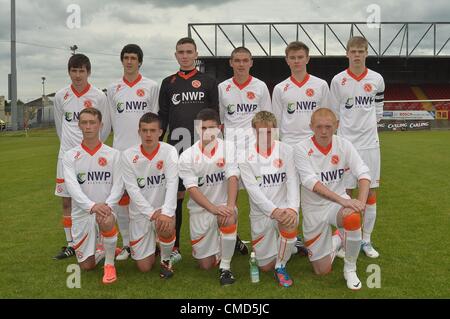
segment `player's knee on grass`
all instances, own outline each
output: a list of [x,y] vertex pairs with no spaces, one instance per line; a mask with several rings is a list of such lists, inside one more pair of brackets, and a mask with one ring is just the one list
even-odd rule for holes
[[359,213],[355,212],[352,213],[342,218],[342,223],[345,230],[349,231],[353,231],[357,230],[361,228],[361,216]]
[[331,272],[332,268],[331,260],[331,256],[329,255],[326,256],[318,260],[314,261],[311,262],[314,272],[317,275],[325,275]]
[[140,272],[149,272],[152,268],[155,262],[155,255],[153,254],[141,260],[137,260],[136,263],[137,267]]
[[209,270],[214,267],[215,267],[216,263],[216,257],[214,256],[211,256],[201,259],[198,260],[198,264],[200,268],[201,269],[205,270]]
[[158,236],[164,239],[170,239],[174,237],[176,229],[175,228],[175,216],[171,217],[166,217],[169,218],[170,218],[170,223],[169,230],[166,231],[162,231],[161,228],[162,223],[161,220],[157,219],[155,222],[156,230]]
[[90,256],[84,261],[79,263],[80,269],[84,271],[89,271],[94,269],[96,265],[95,260],[95,256]]
[[101,232],[110,232],[115,227],[116,221],[114,215],[109,215],[101,222],[99,223],[99,227]]

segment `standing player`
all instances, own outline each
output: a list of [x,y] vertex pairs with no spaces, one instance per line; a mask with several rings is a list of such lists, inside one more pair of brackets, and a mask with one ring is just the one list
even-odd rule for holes
[[101,143],[98,136],[102,125],[102,114],[96,108],[86,108],[79,113],[79,127],[82,132],[83,139],[81,144],[69,150],[64,154],[63,163],[65,182],[68,192],[73,200],[71,215],[73,220],[72,231],[74,242],[73,248],[76,252],[78,262],[82,270],[92,270],[96,265],[95,254],[98,231],[97,226],[103,237],[105,256],[103,283],[108,285],[116,280],[116,271],[114,265],[114,258],[117,240],[116,218],[113,211],[122,194],[123,184],[119,166],[120,154],[117,150]]
[[[338,135],[347,139],[354,145],[361,157],[370,169],[371,179],[370,189],[363,221],[363,228],[362,249],[368,257],[376,258],[380,255],[373,247],[371,243],[371,234],[374,228],[376,216],[376,190],[379,186],[380,174],[380,148],[377,127],[377,122],[382,118],[384,101],[384,80],[380,74],[367,68],[365,62],[368,55],[368,42],[364,37],[354,36],[347,43],[347,56],[349,60],[349,68],[336,75],[331,82],[331,105],[335,112],[339,121]],[[350,174],[346,175],[346,187],[350,196],[357,186],[356,181]]]
[[[219,84],[219,102],[220,118],[224,126],[224,131],[226,139],[232,141],[241,150],[245,150],[249,148],[244,143],[250,144],[254,141],[251,121],[255,114],[262,110],[271,111],[271,104],[270,95],[266,84],[262,81],[250,75],[250,69],[253,65],[252,56],[250,50],[244,47],[238,47],[232,51],[229,63],[233,71],[233,77]],[[236,244],[236,249],[244,255],[248,253],[248,249],[238,236]]]
[[273,113],[262,111],[255,115],[252,121],[252,126],[255,130],[256,142],[249,150],[249,154],[245,162],[239,162],[241,176],[250,198],[250,214],[252,243],[260,270],[267,271],[275,269],[275,278],[281,287],[289,287],[294,283],[286,271],[286,266],[295,247],[298,223],[299,197],[299,183],[294,164],[293,151],[292,147],[282,142],[275,140],[277,121]]
[[301,141],[306,139],[312,136],[312,132],[309,126],[311,115],[316,108],[328,105],[329,93],[328,84],[323,80],[307,73],[307,65],[309,62],[309,48],[303,42],[295,41],[289,44],[284,51],[286,55],[285,59],[291,71],[291,76],[285,80],[276,85],[273,92],[272,103],[273,110],[279,123],[280,129],[281,141],[293,146]]
[[220,259],[220,285],[228,285],[234,283],[235,279],[231,271],[231,261],[236,243],[237,217],[235,205],[237,196],[239,171],[234,156],[234,145],[225,143],[222,139],[217,138],[220,133],[220,120],[217,111],[210,109],[204,109],[198,113],[196,126],[201,139],[191,147],[182,153],[179,162],[179,173],[190,196],[188,205],[190,216],[190,232],[194,258],[198,260],[200,268],[209,269],[218,263],[216,259]]
[[[364,163],[351,143],[347,140],[333,134],[337,128],[337,119],[333,112],[325,107],[315,111],[311,118],[311,128],[314,133],[313,137],[301,142],[295,146],[295,164],[301,180],[301,204],[303,216],[303,230],[305,238],[305,244],[309,252],[309,258],[316,274],[323,275],[330,272],[335,255],[342,243],[340,235],[344,236],[345,255],[344,260],[344,276],[348,288],[354,290],[360,289],[362,285],[356,273],[356,262],[360,251],[361,235],[361,219],[360,212],[364,211],[370,183],[369,169]],[[359,187],[358,199],[350,199],[345,191],[344,174],[348,170],[357,178]],[[330,225],[344,229],[342,234],[338,231],[332,237]]]
[[[140,117],[147,112],[152,112],[157,113],[158,109],[158,86],[156,82],[144,77],[140,74],[139,70],[143,62],[143,53],[140,47],[135,44],[127,44],[121,51],[120,57],[123,67],[123,77],[111,85],[108,89],[108,100],[111,111],[111,120],[114,134],[113,147],[121,151],[140,143],[139,135],[136,130]],[[128,210],[129,198],[126,193],[120,202],[120,206],[117,212],[118,223],[123,242],[123,247],[116,260],[125,260],[130,256],[129,239],[129,212]]]
[[91,66],[89,58],[82,54],[73,54],[68,61],[68,72],[72,83],[57,92],[55,96],[54,107],[54,117],[57,134],[60,141],[60,147],[58,157],[55,196],[62,197],[63,215],[63,224],[67,242],[67,246],[63,247],[60,253],[58,253],[53,259],[63,259],[74,255],[73,242],[71,231],[72,222],[71,215],[71,199],[69,194],[66,189],[63,172],[62,161],[65,152],[81,143],[82,139],[82,133],[78,127],[79,115],[83,109],[93,107],[97,108],[104,116],[104,120],[100,135],[101,141],[106,141],[111,129],[109,111],[105,94],[103,92],[89,84],[88,79],[91,73]]
[[[164,79],[161,85],[159,97],[159,114],[162,123],[163,135],[168,128],[168,143],[175,146],[180,155],[183,150],[190,147],[194,141],[194,121],[199,111],[205,108],[212,108],[218,111],[218,94],[216,81],[205,74],[196,70],[195,63],[198,55],[196,45],[193,39],[189,38],[182,38],[177,42],[175,56],[180,67],[178,72]],[[185,193],[185,189],[180,179],[178,189],[176,213],[176,240],[172,257],[174,261],[182,259],[179,249],[180,245],[180,232],[182,220],[182,206]]]
[[161,253],[160,278],[171,278],[173,273],[170,257],[175,241],[175,213],[178,182],[177,164],[178,156],[176,149],[167,143],[159,142],[162,131],[158,115],[148,112],[140,118],[138,131],[141,142],[123,152],[122,159],[123,178],[126,188],[131,200],[129,205],[130,219],[130,244],[132,257],[136,262],[138,269],[143,272],[150,271],[155,261],[156,236],[158,236]]

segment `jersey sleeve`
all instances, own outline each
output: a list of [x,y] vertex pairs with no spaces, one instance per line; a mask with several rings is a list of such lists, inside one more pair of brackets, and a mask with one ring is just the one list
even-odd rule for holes
[[106,93],[107,101],[107,103],[109,110],[110,121],[112,130],[114,130],[114,126],[115,122],[114,120],[115,112],[115,107],[113,99],[114,90],[114,86],[109,86]]
[[306,188],[311,191],[312,191],[317,182],[321,182],[315,172],[305,149],[302,145],[296,145],[294,150],[295,156],[295,166],[298,173],[300,179],[300,183]]
[[359,180],[364,179],[371,180],[369,168],[367,166],[361,158],[358,152],[353,145],[349,141],[345,140],[345,147],[348,158],[348,165],[353,175]]
[[186,151],[182,153],[179,159],[178,165],[179,175],[182,180],[184,185],[186,189],[193,187],[198,187],[198,176],[195,175],[194,172],[191,153],[188,149]]
[[152,85],[150,88],[150,98],[148,102],[150,107],[150,112],[157,114],[158,114],[159,106],[158,102],[159,94],[159,88],[157,84],[156,83],[152,83]]
[[168,162],[166,165],[166,169],[165,176],[167,181],[166,186],[165,198],[164,203],[162,207],[162,214],[170,217],[175,216],[175,211],[177,204],[177,200],[178,184],[179,180],[178,175],[178,154],[175,148],[171,147],[170,149]]
[[225,111],[225,107],[226,107],[223,102],[223,89],[220,84],[218,87],[219,101],[219,110],[220,120],[222,124],[224,123]]
[[100,133],[100,141],[105,142],[108,137],[111,131],[111,121],[110,108],[107,97],[103,92],[99,101],[99,109],[102,114],[102,120],[103,126]]
[[273,203],[273,202],[269,200],[261,190],[258,184],[258,182],[252,171],[250,164],[246,162],[242,162],[244,163],[239,163],[239,167],[242,180],[244,184],[250,198],[253,203],[258,206],[261,211],[266,215],[270,217],[272,213],[277,207]]
[[272,102],[271,100],[269,91],[266,84],[263,81],[263,87],[261,101],[261,110],[263,111],[267,111],[272,112]]
[[130,197],[131,201],[133,201],[136,206],[139,213],[147,217],[147,218],[151,218],[155,210],[155,209],[145,198],[141,193],[139,188],[137,185],[136,176],[134,173],[128,160],[127,161],[126,153],[122,153],[121,160],[122,174],[124,185]]
[[63,109],[62,102],[58,93],[55,97],[54,104],[54,118],[56,130],[59,140],[61,141],[62,126],[63,114]]
[[225,175],[227,179],[228,179],[233,176],[237,177],[238,178],[240,177],[240,173],[238,164],[238,160],[236,152],[236,150],[233,143],[226,143],[225,141],[224,145],[225,149],[224,148],[225,156]]
[[272,96],[272,111],[274,114],[276,118],[278,123],[278,127],[282,126],[281,125],[282,115],[283,104],[282,106],[282,91],[280,87],[279,86],[275,86]]
[[331,82],[329,99],[330,103],[330,109],[333,110],[338,120],[340,119],[340,103],[341,99],[340,95],[339,84],[336,77]]
[[117,151],[114,156],[113,163],[113,183],[110,195],[107,199],[106,202],[113,210],[117,209],[118,204],[123,194],[124,190],[124,185],[123,181],[121,165],[120,160],[120,152]]
[[330,101],[330,91],[327,83],[324,81],[323,85],[321,87],[321,98],[319,102],[319,106],[322,107],[331,108]]
[[161,141],[163,139],[168,126],[169,120],[170,101],[168,100],[167,87],[166,80],[163,80],[159,91],[159,96],[158,100],[159,108],[158,113],[161,120],[161,127],[163,131],[163,133],[161,137]]
[[384,102],[384,96],[385,84],[383,79],[380,75],[380,80],[378,86],[379,88],[375,96],[376,117],[378,123],[382,118],[383,114]]
[[296,171],[295,166],[293,155],[293,150],[291,147],[286,153],[284,160],[286,164],[287,184],[287,202],[288,208],[294,209],[297,213],[299,212],[300,194],[298,176]]
[[79,207],[87,213],[90,213],[91,208],[96,204],[82,191],[79,182],[78,184],[75,168],[75,160],[71,151],[65,153],[63,160],[64,181],[67,189],[73,201],[75,201]]

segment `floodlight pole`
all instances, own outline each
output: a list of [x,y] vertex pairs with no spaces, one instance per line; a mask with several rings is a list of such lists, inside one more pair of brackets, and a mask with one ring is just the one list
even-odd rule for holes
[[15,9],[15,0],[11,0],[11,84],[10,82],[11,88],[11,120],[12,130],[15,131],[19,128],[18,118],[17,101],[17,80],[16,57],[16,32]]

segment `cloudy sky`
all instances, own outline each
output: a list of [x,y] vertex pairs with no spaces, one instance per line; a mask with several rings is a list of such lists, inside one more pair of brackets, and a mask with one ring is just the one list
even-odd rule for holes
[[[428,2],[421,0],[378,1],[354,0],[341,1],[329,0],[219,0],[109,0],[16,0],[18,93],[19,98],[26,101],[39,97],[42,93],[41,77],[46,76],[45,89],[47,94],[55,91],[69,83],[66,67],[71,45],[76,44],[80,49],[76,52],[84,53],[90,57],[92,65],[91,83],[102,89],[123,73],[119,58],[120,49],[127,43],[138,43],[144,51],[144,63],[141,70],[142,74],[159,82],[166,76],[177,70],[177,65],[173,55],[175,42],[187,34],[187,23],[263,22],[363,22],[376,15],[373,4],[379,7],[381,21],[423,22],[450,21],[450,6],[447,0]],[[2,18],[0,22],[0,95],[7,95],[7,75],[10,71],[10,0],[0,0]],[[295,36],[295,28],[279,26],[279,30],[290,42]],[[222,46],[218,48],[219,55],[228,55],[231,50],[224,37],[218,39]],[[198,28],[210,46],[214,43],[212,29]],[[283,45],[280,39],[273,38],[273,54],[282,54]],[[268,39],[267,28],[254,27],[253,32],[259,37]],[[240,30],[224,27],[233,41],[238,41]],[[450,27],[441,29],[442,38],[438,41],[442,45],[450,35]],[[199,44],[199,55],[210,54],[197,37],[193,36]],[[80,10],[80,24],[78,29],[74,14],[73,5]],[[308,31],[320,38],[324,32],[311,26]],[[418,39],[428,26],[423,26],[422,30],[411,36]],[[256,43],[249,41],[248,45],[255,51],[259,50]],[[329,51],[340,46],[330,40]],[[395,34],[400,27],[391,29],[385,34]],[[338,34],[346,35],[349,30],[337,29]],[[377,34],[377,29],[366,29],[370,38],[370,33]],[[450,42],[442,53],[450,54]],[[432,37],[424,39],[424,43],[431,43]],[[268,41],[264,40],[262,45],[267,45]],[[319,53],[313,50],[312,54]]]

